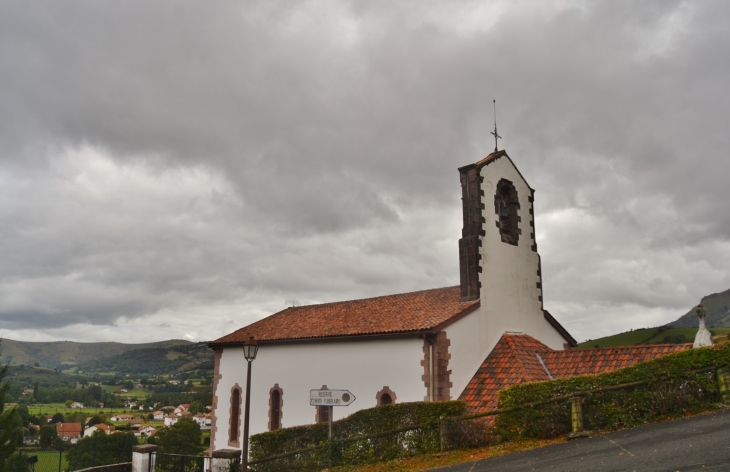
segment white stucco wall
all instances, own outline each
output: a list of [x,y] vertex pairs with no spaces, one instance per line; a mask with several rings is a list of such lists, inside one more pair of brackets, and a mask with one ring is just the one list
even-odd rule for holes
[[[491,350],[504,332],[521,332],[532,336],[554,349],[563,349],[564,338],[544,319],[540,299],[541,291],[536,284],[542,280],[537,274],[539,263],[538,253],[532,250],[534,227],[529,224],[534,219],[530,212],[531,205],[529,198],[532,194],[530,188],[507,157],[503,157],[482,168],[480,174],[483,178],[482,189],[485,193],[482,197],[485,236],[481,238],[482,271],[480,275],[481,289],[480,327],[481,345],[487,347],[487,353]],[[518,226],[522,230],[517,247],[503,242],[497,225],[498,217],[494,210],[494,198],[498,182],[503,178],[512,182],[517,192],[520,205],[518,214],[522,219]]]
[[[427,392],[422,379],[423,367],[419,364],[423,358],[423,339],[415,337],[401,338],[373,340],[352,340],[345,342],[308,342],[272,345],[262,345],[252,366],[251,410],[250,435],[268,431],[269,391],[276,383],[283,389],[282,427],[288,427],[315,423],[315,407],[309,405],[310,389],[318,389],[325,384],[331,389],[348,389],[358,398],[349,407],[334,407],[334,420],[340,419],[359,410],[376,406],[376,394],[386,385],[396,394],[398,403],[403,402],[422,401]],[[213,443],[215,449],[228,448],[228,420],[231,390],[236,382],[242,387],[245,396],[246,364],[241,348],[225,348],[222,353],[219,369],[221,376],[217,386],[218,404],[215,412],[217,429]]]

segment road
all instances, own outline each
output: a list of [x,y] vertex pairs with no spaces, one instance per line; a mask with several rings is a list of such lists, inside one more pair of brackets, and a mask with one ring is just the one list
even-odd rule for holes
[[573,440],[568,442],[513,454],[432,470],[442,472],[489,472],[558,471],[564,472],[645,471],[730,471],[730,411],[723,411],[664,422],[637,428]]

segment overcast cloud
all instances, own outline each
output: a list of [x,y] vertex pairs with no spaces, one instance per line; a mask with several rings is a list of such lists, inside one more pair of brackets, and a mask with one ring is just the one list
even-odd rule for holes
[[288,306],[356,298],[457,284],[461,207],[457,167],[479,160],[493,149],[491,100],[496,97],[501,143],[535,189],[537,240],[543,263],[545,306],[580,340],[673,321],[706,294],[730,288],[730,187],[727,183],[730,111],[730,2],[719,1],[346,2],[13,1],[2,0],[0,10],[0,335],[13,339],[144,342],[173,338],[210,340]]

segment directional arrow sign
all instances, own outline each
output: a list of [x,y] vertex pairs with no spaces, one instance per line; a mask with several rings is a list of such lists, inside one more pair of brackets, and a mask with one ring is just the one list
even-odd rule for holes
[[310,390],[310,405],[315,406],[347,406],[355,401],[356,397],[348,390],[314,390]]

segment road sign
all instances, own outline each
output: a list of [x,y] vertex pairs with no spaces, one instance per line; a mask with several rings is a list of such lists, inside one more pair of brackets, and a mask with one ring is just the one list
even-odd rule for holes
[[355,401],[356,397],[348,390],[322,390],[314,389],[310,391],[310,405],[315,406],[347,406]]

